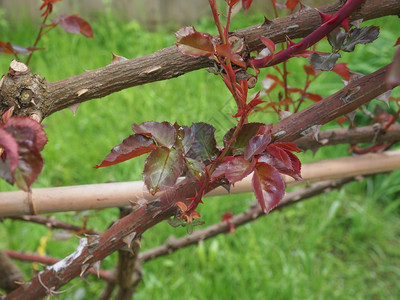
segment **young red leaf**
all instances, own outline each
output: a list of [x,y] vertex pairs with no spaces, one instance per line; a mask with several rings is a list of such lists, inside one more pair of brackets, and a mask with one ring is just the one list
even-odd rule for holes
[[271,141],[271,137],[270,132],[269,132],[262,134],[258,134],[253,137],[250,139],[248,144],[244,150],[244,159],[249,160],[253,158],[254,156],[259,154],[263,152]]
[[307,75],[308,74],[310,76],[315,76],[316,74],[316,72],[313,66],[311,65],[303,65],[303,67]]
[[[17,119],[16,123],[23,121],[24,118],[29,119],[28,117],[18,117],[9,119],[3,129],[13,136],[13,137],[18,144],[18,165],[12,173],[12,181],[8,180],[12,185],[15,181],[19,187],[25,191],[29,191],[30,187],[37,178],[43,167],[43,161],[38,146],[40,147],[44,146],[43,141],[38,143],[36,139],[37,135],[35,129],[29,126],[8,125],[12,119]],[[36,121],[30,120],[32,121],[37,123]]]
[[170,148],[175,144],[177,134],[176,130],[174,126],[168,122],[161,122],[163,123],[153,121],[149,121],[139,124],[132,123],[132,130],[137,134],[141,134],[146,136],[151,137],[156,141],[158,145],[164,146]]
[[336,73],[344,79],[344,80],[349,81],[350,79],[350,71],[348,67],[347,68],[347,63],[338,63],[333,67],[332,71]]
[[240,0],[225,0],[230,7],[232,7]]
[[242,67],[245,68],[247,67],[246,63],[244,62],[242,57],[238,54],[233,52],[230,44],[222,44],[216,46],[216,53],[220,56],[228,58],[230,60],[237,65]]
[[285,166],[285,165],[282,161],[268,153],[264,153],[260,156],[258,158],[258,162],[267,163],[267,164],[272,166],[277,169],[280,173],[285,174],[292,177],[296,180],[300,180],[302,179],[301,174],[301,164],[297,157],[292,153],[291,152],[287,152],[288,157],[291,161],[289,167]]
[[225,176],[229,183],[233,184],[239,181],[240,181],[250,174],[254,169],[256,162],[256,160],[249,161],[244,159],[242,156],[237,156],[233,159],[229,161],[228,161],[226,170],[225,171]]
[[194,57],[204,56],[209,56],[214,55],[215,51],[216,43],[214,39],[210,34],[206,33],[201,33],[195,30],[193,26],[189,26],[179,30],[176,34],[178,41],[176,44],[179,50],[184,54]]
[[278,147],[289,151],[298,152],[298,153],[303,151],[302,150],[298,148],[296,144],[292,142],[276,142],[272,144],[271,143],[271,147],[273,145],[276,147]]
[[114,165],[135,157],[139,156],[143,154],[151,152],[156,146],[152,139],[142,135],[138,134],[134,134],[125,139],[124,139],[122,143],[114,147],[111,151],[102,162],[98,165],[94,166],[94,168],[98,168],[103,167]]
[[13,112],[15,108],[13,105],[12,107],[7,110],[2,116],[2,121],[5,122],[10,118],[12,117]]
[[229,227],[231,235],[232,234],[233,234],[235,230],[235,228],[231,221],[233,216],[231,211],[226,213],[225,212],[222,216],[221,222],[226,222]]
[[261,36],[260,38],[263,43],[266,47],[259,54],[260,58],[251,59],[250,64],[252,66],[255,68],[261,68],[266,66],[272,59],[276,48],[275,43],[271,40],[267,38]]
[[[37,148],[40,153],[43,149],[48,140],[45,132],[41,124],[34,120],[28,117],[19,116],[13,117],[8,119],[4,124],[4,128],[9,132],[15,137],[19,136],[22,134],[24,134],[20,140],[30,140],[35,144],[32,146]],[[30,130],[34,132],[32,137]],[[31,129],[26,131],[27,128]]]
[[90,25],[87,21],[83,19],[77,14],[72,15],[68,16],[64,14],[62,14],[58,20],[52,20],[53,23],[58,23],[63,29],[69,33],[75,34],[79,34],[80,33],[85,36],[89,38],[93,37],[93,31]]
[[394,45],[395,46],[396,46],[400,45],[400,37],[399,37]]
[[242,6],[245,12],[249,9],[251,5],[253,0],[242,0]]
[[26,142],[18,142],[18,146],[19,158],[18,167],[14,170],[13,175],[14,180],[18,187],[25,191],[30,191],[30,186],[34,183],[41,172],[44,164],[43,159],[40,153],[37,148],[32,148],[30,141]]
[[258,163],[255,168],[252,179],[252,187],[258,201],[263,212],[267,214],[275,207],[279,204],[283,197],[285,189],[285,185],[283,180],[277,169],[265,163]]
[[[15,140],[12,135],[2,128],[0,126],[0,163],[4,163],[2,159],[3,158],[7,158],[9,161],[9,167],[3,172],[9,171],[12,172],[17,168],[18,164],[18,144]],[[2,178],[1,174],[4,173],[0,170],[0,175]]]
[[294,10],[296,6],[299,2],[299,0],[287,0],[285,5],[286,5],[287,8],[292,11]]
[[150,154],[147,158],[145,164],[143,174],[143,180],[150,193],[153,195],[159,191],[172,186],[175,185],[177,178],[182,174],[184,165],[184,161],[183,156],[181,151],[171,150],[165,147],[156,147]]
[[199,158],[203,160],[212,160],[219,152],[216,146],[217,145],[214,134],[215,134],[215,128],[211,125],[204,123],[200,122],[198,123],[193,123],[190,128],[192,133],[193,139],[194,139],[189,151],[188,150],[187,156],[193,158]]
[[[244,149],[247,145],[248,144],[250,139],[257,134],[261,126],[265,125],[261,123],[246,123],[239,132],[237,137],[235,141],[232,141],[231,146],[231,147],[233,154],[243,154]],[[225,135],[223,139],[224,145],[226,148],[228,145],[228,141],[230,141],[233,134],[235,130],[235,127],[229,130]]]

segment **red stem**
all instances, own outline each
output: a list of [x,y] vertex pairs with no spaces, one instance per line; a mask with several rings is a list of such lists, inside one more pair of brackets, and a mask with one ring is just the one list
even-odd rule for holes
[[326,22],[324,23],[313,32],[298,43],[294,43],[285,50],[281,51],[275,55],[271,61],[266,64],[268,65],[261,66],[257,65],[257,60],[253,60],[253,65],[259,68],[271,66],[275,65],[287,60],[292,57],[292,56],[305,50],[322,39],[323,38],[338,26],[366,1],[364,0],[348,0],[342,8],[336,13]]

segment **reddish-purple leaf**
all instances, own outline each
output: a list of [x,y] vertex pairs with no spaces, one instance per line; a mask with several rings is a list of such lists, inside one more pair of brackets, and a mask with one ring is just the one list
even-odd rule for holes
[[184,165],[184,159],[181,151],[171,150],[165,147],[156,147],[150,154],[147,158],[145,164],[143,174],[143,180],[150,193],[153,195],[159,191],[173,186],[180,175],[182,174]]
[[244,150],[244,158],[245,160],[249,160],[255,156],[263,152],[271,141],[271,137],[270,133],[265,133],[263,134],[258,134],[250,139],[248,144]]
[[196,31],[193,26],[189,26],[181,29],[175,34],[179,40],[176,44],[179,50],[184,54],[194,57],[204,56],[209,56],[214,55],[215,52],[216,42],[211,34],[205,33],[201,33]]
[[43,167],[43,160],[37,146],[41,146],[42,144],[36,142],[36,132],[34,128],[28,126],[8,125],[12,119],[17,119],[16,123],[28,117],[17,117],[9,119],[5,125],[4,130],[11,134],[18,144],[18,153],[19,157],[18,162],[18,167],[12,172],[12,181],[10,183],[16,182],[19,187],[25,191],[29,191],[30,187],[39,175]]
[[27,142],[18,142],[19,159],[18,166],[13,173],[13,177],[16,183],[21,189],[25,191],[29,191],[31,186],[36,180],[40,173],[42,169],[44,164],[43,159],[40,153],[37,148],[31,148],[32,143],[29,141]]
[[242,0],[242,6],[245,12],[249,9],[252,3],[252,0]]
[[197,159],[192,158],[188,157],[185,157],[185,162],[187,167],[194,176],[198,179],[200,179],[205,173],[205,166],[203,162]]
[[267,214],[280,203],[284,195],[285,189],[285,185],[283,180],[277,169],[265,163],[258,163],[255,168],[252,179],[252,184],[253,190],[260,205],[263,212]]
[[294,10],[296,6],[299,2],[299,0],[287,0],[285,5],[286,5],[287,8],[292,11]]
[[336,73],[344,79],[344,80],[349,81],[350,79],[350,71],[348,67],[347,68],[347,63],[338,63],[333,67],[332,71]]
[[[18,144],[15,140],[12,135],[2,128],[0,126],[0,162],[2,162],[2,157],[7,157],[10,162],[9,165],[9,171],[12,172],[17,168],[18,164]],[[1,171],[0,174],[2,173]]]
[[229,183],[233,184],[239,181],[240,181],[251,173],[254,169],[256,162],[256,160],[249,161],[244,159],[242,156],[238,156],[233,159],[229,161],[228,160],[228,165],[225,171],[225,176]]
[[122,143],[114,147],[111,151],[102,162],[98,165],[94,166],[94,168],[98,168],[103,167],[114,165],[135,157],[139,156],[143,154],[151,152],[156,146],[152,139],[142,135],[138,134],[134,134],[125,139],[124,139]]
[[400,45],[400,37],[399,37],[394,45],[395,46],[396,46]]
[[68,16],[64,14],[62,14],[58,20],[52,20],[53,23],[58,23],[63,29],[69,33],[75,34],[79,34],[80,33],[85,36],[89,38],[93,37],[93,31],[89,23],[77,14],[72,15]]
[[[13,117],[8,119],[4,124],[4,128],[14,136],[23,134],[24,132],[29,136],[24,135],[21,140],[25,140],[29,139],[35,143],[34,147],[36,147],[40,153],[42,151],[48,140],[45,132],[41,124],[34,120],[28,117],[16,116],[18,117]],[[30,130],[33,130],[35,136],[31,136]],[[28,128],[31,129],[27,131],[23,128]]]
[[7,110],[2,116],[2,121],[5,122],[10,118],[12,117],[13,112],[15,108],[13,105],[12,107]]
[[285,165],[282,161],[268,153],[264,153],[259,157],[258,158],[258,162],[261,162],[266,163],[274,167],[281,173],[292,177],[296,180],[300,180],[302,179],[301,174],[301,164],[299,160],[293,153],[289,152],[287,153],[291,161],[289,168]]
[[235,53],[233,53],[232,48],[230,44],[222,44],[216,46],[216,51],[219,56],[225,57],[231,60],[235,64],[244,68],[247,66],[243,59],[239,54]]
[[400,85],[400,48],[398,48],[395,53],[394,59],[391,65],[390,66],[386,79],[386,84],[388,88],[392,89],[397,86]]
[[232,7],[240,0],[225,0],[230,7]]
[[276,142],[271,145],[271,146],[274,145],[274,146],[282,148],[287,150],[290,151],[298,152],[298,153],[302,152],[302,150],[298,148],[296,144],[292,142]]
[[150,121],[139,124],[132,123],[132,130],[137,134],[141,134],[153,138],[159,146],[164,146],[170,148],[175,144],[177,134],[176,130],[174,126],[168,122],[161,122],[163,123],[153,121]]
[[215,128],[207,123],[198,122],[200,123],[193,123],[190,128],[192,133],[193,138],[193,142],[187,154],[187,157],[198,158],[204,160],[211,160],[215,158],[219,151],[216,146],[217,145],[214,134],[215,134]]
[[[256,135],[260,128],[260,127],[265,124],[259,123],[246,123],[242,128],[239,132],[239,133],[235,141],[232,141],[231,146],[233,150],[233,154],[243,154],[244,149],[247,145],[252,137]],[[229,130],[225,135],[223,139],[224,145],[226,147],[228,146],[228,142],[230,141],[235,130],[235,127]]]

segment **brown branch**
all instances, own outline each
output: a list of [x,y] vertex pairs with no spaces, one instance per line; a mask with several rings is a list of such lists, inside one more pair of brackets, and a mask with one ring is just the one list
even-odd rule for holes
[[[178,239],[174,238],[169,238],[166,244],[154,248],[146,251],[139,254],[139,260],[143,263],[158,257],[166,255],[188,246],[197,244],[202,241],[216,236],[220,234],[229,232],[230,228],[227,222],[222,221],[222,222],[212,225],[204,229],[195,231],[191,234]],[[329,189],[339,188],[345,184],[355,180],[355,178],[346,178],[344,179],[334,180],[326,182],[320,182],[312,185],[292,192],[286,195],[277,208],[272,211],[276,211],[284,207],[289,206],[298,202],[320,194]],[[234,216],[230,220],[231,224],[236,228],[251,222],[264,215],[257,203],[253,205],[246,211]]]
[[373,143],[383,142],[387,143],[400,141],[400,124],[394,123],[387,131],[383,131],[379,124],[368,126],[351,128],[349,129],[345,128],[323,131],[317,134],[317,140],[313,134],[309,134],[296,140],[295,142],[299,148],[304,150],[309,149],[315,149],[324,146],[343,144]]
[[274,134],[277,141],[285,140],[286,141],[293,141],[301,137],[303,132],[315,125],[322,125],[337,118],[357,109],[359,107],[387,91],[388,89],[385,83],[385,77],[390,65],[388,65],[380,69],[351,83],[339,91],[323,100],[312,105],[299,112],[288,117],[282,120],[273,127]]
[[[139,237],[131,242],[131,246],[118,250],[117,280],[118,287],[118,292],[115,299],[126,300],[131,300],[136,288],[136,287],[140,282],[142,277],[142,273],[141,264],[138,258],[140,248],[141,244]],[[131,210],[130,208],[120,208],[120,216],[121,218],[129,214]]]
[[[199,58],[193,58],[182,54],[173,46],[146,56],[133,59],[87,72],[59,81],[47,84],[47,91],[42,90],[44,79],[37,75],[28,74],[27,78],[19,81],[19,87],[10,92],[6,91],[17,83],[15,82],[7,83],[8,77],[3,82],[4,87],[0,91],[0,114],[10,107],[15,104],[15,99],[20,99],[21,90],[32,89],[32,81],[27,79],[36,75],[34,82],[39,89],[32,90],[35,100],[32,104],[27,103],[15,112],[20,115],[30,115],[38,111],[43,118],[51,114],[74,104],[105,96],[123,89],[156,81],[177,77],[191,71],[214,65],[211,60],[203,57]],[[287,36],[293,39],[306,36],[321,25],[321,19],[319,13],[313,9],[305,9],[294,15],[277,19],[268,24],[263,24],[242,29],[234,32],[233,35],[244,37],[248,51],[259,50],[264,47],[259,37],[265,36],[277,43],[285,41]],[[362,19],[366,20],[383,16],[400,14],[400,2],[396,0],[367,0],[361,8],[351,16],[350,20]],[[320,8],[325,13],[336,13],[341,6],[340,1],[335,4]]]
[[9,217],[10,219],[30,222],[44,225],[52,229],[62,229],[70,231],[81,234],[85,233],[88,234],[100,234],[95,230],[91,229],[87,229],[65,222],[58,220],[53,217],[48,217],[36,215],[24,215],[20,216]]
[[[17,251],[9,250],[6,249],[2,251],[10,258],[15,259],[20,261],[35,262],[46,265],[52,265],[57,263],[61,260],[59,259],[47,256],[42,256],[37,254],[29,253],[22,253]],[[108,282],[115,282],[115,276],[109,271],[104,270],[100,270],[99,273],[99,278],[100,278]],[[97,276],[97,272],[95,270],[91,269],[89,271],[90,274]],[[23,278],[19,281],[23,281]]]
[[20,287],[19,283],[23,282],[24,278],[22,273],[18,267],[12,262],[5,251],[0,250],[0,289],[2,289],[8,293]]

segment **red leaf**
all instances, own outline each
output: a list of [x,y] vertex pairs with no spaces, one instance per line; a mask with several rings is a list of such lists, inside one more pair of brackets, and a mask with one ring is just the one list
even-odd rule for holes
[[[257,155],[263,152],[271,141],[271,137],[270,132],[269,130],[264,130],[264,133],[261,134],[259,133],[250,139],[248,144],[244,150],[244,159],[249,160],[256,155]],[[270,128],[269,126],[265,125],[264,125],[260,127],[260,130],[266,128],[264,127]]]
[[284,195],[285,185],[283,180],[277,169],[265,163],[257,163],[254,172],[252,179],[252,184],[253,190],[260,205],[263,212],[267,214],[275,207],[279,204],[282,199]]
[[[12,135],[15,140],[18,144],[18,153],[19,157],[18,162],[18,167],[12,172],[12,180],[7,180],[11,183],[16,182],[19,187],[25,191],[29,191],[30,187],[39,175],[43,167],[43,160],[38,148],[42,149],[47,140],[44,136],[45,140],[36,133],[42,131],[41,126],[37,122],[26,117],[15,117],[8,120],[3,128],[5,130]],[[32,126],[28,124],[37,124]]]
[[232,48],[230,44],[222,44],[216,46],[216,50],[217,54],[223,57],[225,57],[227,58],[237,65],[242,67],[245,68],[247,66],[242,57],[238,54],[232,52]]
[[298,148],[296,144],[292,142],[276,142],[271,145],[271,146],[274,145],[275,147],[279,147],[290,151],[299,152],[297,153],[302,152],[302,150]]
[[247,160],[245,160],[242,156],[238,156],[228,162],[228,165],[225,172],[225,176],[229,183],[233,184],[239,181],[240,181],[249,175],[254,169],[256,162],[254,159],[251,163]]
[[132,123],[132,130],[137,134],[141,134],[150,137],[154,138],[158,145],[161,145],[170,148],[175,144],[177,134],[174,126],[168,122],[161,122],[163,123],[153,121],[144,122],[140,124]]
[[11,118],[12,115],[15,108],[13,105],[12,107],[7,110],[2,116],[3,123],[4,122],[5,122],[10,118]]
[[156,147],[150,154],[147,158],[145,164],[143,172],[143,180],[150,193],[153,195],[159,191],[172,186],[175,185],[177,178],[182,174],[184,165],[184,161],[183,156],[181,151],[173,150],[163,147]]
[[286,3],[286,7],[292,11],[294,10],[299,1],[300,0],[287,0]]
[[69,33],[75,34],[79,34],[80,33],[85,36],[89,38],[93,37],[93,31],[90,25],[87,21],[83,19],[77,14],[72,15],[68,16],[64,14],[62,14],[58,20],[52,20],[52,22],[57,23],[59,23],[62,28]]
[[252,0],[242,0],[242,6],[245,11],[246,12],[250,7],[252,3]]
[[134,134],[125,139],[122,143],[114,147],[111,151],[102,162],[98,165],[94,166],[94,168],[98,168],[103,167],[114,165],[135,157],[139,156],[143,154],[151,152],[156,146],[152,139],[139,134]]
[[[233,148],[233,153],[236,154],[242,154],[250,139],[258,133],[261,126],[265,125],[261,123],[252,122],[254,123],[248,123],[243,126],[239,132],[238,136],[237,136],[236,140],[232,141],[231,146],[230,144],[232,150]],[[232,128],[224,135],[223,139],[224,143],[224,147],[228,146],[227,142],[230,141],[235,130],[235,126],[234,128]]]
[[[17,168],[18,164],[18,144],[15,140],[12,135],[2,128],[0,126],[0,163],[2,162],[2,158],[3,158],[7,157],[10,162],[9,171],[12,172]],[[3,172],[0,168],[0,174],[1,176]],[[8,170],[3,170],[6,171]]]
[[275,43],[271,40],[267,38],[261,36],[260,38],[263,43],[266,47],[266,48],[259,53],[261,57],[261,55],[265,55],[265,56],[261,58],[251,59],[250,63],[253,67],[257,68],[261,68],[267,66],[267,65],[272,59],[276,48]]
[[400,45],[400,37],[399,37],[394,45],[395,46],[396,46]]
[[321,101],[323,98],[323,97],[317,94],[311,93],[305,93],[304,96],[309,99],[315,102]]
[[[4,127],[7,131],[14,135],[13,131],[14,132],[19,132],[20,135],[24,128],[28,128],[34,131],[34,138],[32,138],[32,142],[36,145],[32,146],[37,148],[40,153],[43,149],[48,140],[45,132],[41,124],[34,120],[28,117],[17,116],[10,118],[5,122]],[[28,139],[25,135],[21,140]]]
[[195,30],[193,26],[189,26],[179,30],[176,34],[178,41],[176,44],[178,48],[182,53],[193,57],[206,56],[214,55],[216,43],[214,39],[210,34],[206,33],[201,33]]
[[310,76],[315,76],[316,74],[316,72],[313,66],[311,65],[303,65],[303,67],[307,75],[308,74]]
[[350,79],[350,71],[348,67],[347,68],[347,63],[339,63],[335,65],[332,70],[334,72],[341,76],[344,80],[349,81]]
[[222,215],[222,220],[220,221],[225,222],[226,222],[229,227],[231,235],[232,234],[233,234],[235,230],[234,226],[231,221],[232,217],[233,217],[232,212],[227,212]]
[[230,7],[232,7],[240,0],[225,0]]

